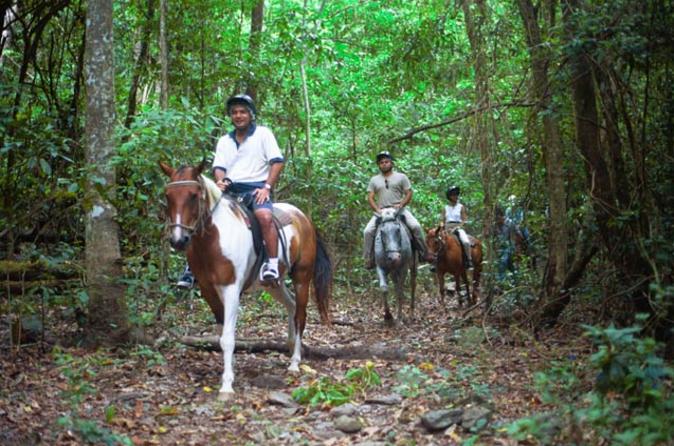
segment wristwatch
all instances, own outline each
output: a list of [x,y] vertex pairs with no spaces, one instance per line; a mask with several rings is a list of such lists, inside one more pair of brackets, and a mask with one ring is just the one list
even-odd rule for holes
[[265,183],[264,186],[264,188],[270,191],[272,190],[272,185],[268,183]]

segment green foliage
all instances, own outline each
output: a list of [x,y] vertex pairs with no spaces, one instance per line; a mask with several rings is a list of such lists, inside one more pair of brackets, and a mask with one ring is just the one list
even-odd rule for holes
[[393,388],[396,392],[408,398],[413,398],[419,396],[425,384],[430,383],[431,379],[425,372],[414,366],[410,365],[406,365],[396,373],[396,380],[400,383]]
[[61,373],[67,380],[67,387],[61,394],[70,401],[72,410],[76,410],[86,397],[96,393],[96,389],[90,384],[89,379],[97,374],[94,364],[96,361],[95,357],[79,358],[75,357],[71,354],[64,351],[57,347],[51,352],[55,363],[60,367]]
[[[114,433],[109,429],[100,425],[98,421],[81,418],[80,413],[80,407],[86,398],[96,394],[97,390],[88,382],[96,376],[98,368],[113,363],[109,358],[96,354],[83,357],[77,357],[57,347],[52,350],[53,359],[59,368],[61,374],[67,379],[66,388],[61,395],[68,400],[71,406],[70,413],[59,418],[56,423],[62,428],[75,433],[85,442],[90,444],[123,445],[133,445],[132,441],[127,436]],[[104,414],[105,422],[109,424],[113,421],[117,413],[117,407],[110,405],[105,408]]]
[[58,425],[64,429],[78,434],[83,441],[90,444],[104,444],[108,446],[121,445],[128,446],[132,446],[133,442],[128,436],[115,433],[109,429],[102,426],[96,421],[78,418],[73,418],[69,416],[63,416],[58,419]]
[[132,357],[136,357],[144,359],[149,367],[166,364],[166,361],[163,355],[159,352],[155,351],[148,346],[138,346],[131,354]]
[[292,393],[292,397],[300,404],[308,404],[314,406],[320,404],[325,404],[329,406],[338,406],[346,403],[350,401],[355,389],[353,385],[347,383],[335,382],[331,379],[327,377],[322,377],[312,382],[309,386],[295,389]]
[[381,385],[381,379],[374,366],[374,364],[368,361],[364,367],[349,369],[345,375],[344,381],[335,381],[328,377],[321,377],[312,381],[308,386],[296,388],[292,393],[292,397],[301,404],[308,404],[314,406],[320,404],[324,404],[330,406],[338,406],[349,402],[357,394],[364,393],[371,388]]
[[612,325],[606,328],[586,326],[586,333],[593,341],[598,350],[591,356],[589,365],[597,373],[594,389],[583,394],[579,377],[581,370],[576,363],[556,363],[548,372],[535,374],[535,383],[543,402],[553,406],[556,410],[551,414],[540,414],[518,420],[507,426],[507,431],[513,438],[523,440],[532,436],[544,444],[561,441],[574,434],[574,429],[580,429],[592,437],[603,438],[616,445],[664,445],[674,434],[674,427],[670,422],[674,404],[671,383],[674,372],[657,354],[658,345],[652,338],[636,336],[643,330],[639,325],[619,329]]

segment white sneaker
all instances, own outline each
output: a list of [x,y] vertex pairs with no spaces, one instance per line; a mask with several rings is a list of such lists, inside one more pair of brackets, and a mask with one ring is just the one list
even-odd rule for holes
[[261,268],[260,276],[260,280],[264,282],[270,281],[274,281],[279,279],[279,273],[277,269],[272,266],[267,262]]

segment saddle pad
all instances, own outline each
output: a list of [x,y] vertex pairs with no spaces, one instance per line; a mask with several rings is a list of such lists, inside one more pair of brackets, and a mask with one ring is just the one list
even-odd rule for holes
[[273,209],[273,217],[278,221],[282,228],[283,227],[284,227],[291,224],[292,223],[292,219],[289,213],[286,212],[281,209],[274,206]]

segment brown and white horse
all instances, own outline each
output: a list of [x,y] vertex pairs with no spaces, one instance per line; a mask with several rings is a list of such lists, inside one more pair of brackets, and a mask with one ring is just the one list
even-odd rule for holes
[[[186,250],[188,262],[204,297],[212,311],[218,324],[224,324],[220,341],[224,359],[224,367],[220,396],[224,398],[233,393],[234,374],[232,364],[235,341],[235,332],[240,296],[250,284],[257,283],[258,256],[254,248],[254,242],[247,215],[236,201],[219,190],[214,182],[200,174],[205,166],[173,168],[160,161],[161,169],[171,178],[165,189],[167,201],[171,245],[177,250]],[[333,270],[332,264],[323,243],[309,218],[291,204],[277,203],[274,208],[286,216],[287,220],[279,232],[280,279],[277,286],[268,287],[267,291],[288,309],[288,345],[292,355],[289,370],[298,372],[301,359],[301,342],[306,320],[306,310],[312,281],[321,321],[330,324],[329,307]],[[283,278],[286,273],[290,275],[296,296],[286,287]]]
[[444,278],[447,273],[452,274],[455,282],[455,292],[457,293],[459,306],[464,305],[461,293],[461,278],[465,284],[467,300],[474,304],[479,296],[479,291],[482,260],[482,246],[481,241],[469,235],[471,243],[471,255],[474,268],[472,276],[473,288],[471,292],[464,263],[462,246],[457,236],[446,231],[442,225],[438,227],[428,230],[426,240],[428,252],[436,257],[435,268],[441,303],[444,309],[444,299],[445,295]]

